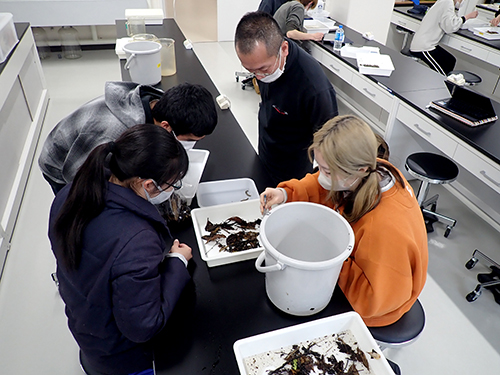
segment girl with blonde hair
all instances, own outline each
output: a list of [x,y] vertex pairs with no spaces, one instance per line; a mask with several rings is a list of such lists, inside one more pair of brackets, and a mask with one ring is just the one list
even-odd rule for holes
[[[344,263],[339,277],[338,284],[355,310],[359,313],[368,326],[385,326],[396,322],[415,302],[425,283],[428,263],[427,235],[421,211],[411,187],[399,171],[388,161],[377,158],[378,141],[370,127],[362,120],[353,115],[335,117],[327,122],[315,135],[309,150],[310,157],[316,160],[320,171],[313,174],[308,174],[301,180],[295,179],[280,183],[277,188],[267,188],[261,195],[261,209],[271,209],[272,205],[295,201],[305,201],[322,204],[338,211],[352,226],[355,236],[355,245],[350,257]],[[314,239],[310,241],[314,247]]]

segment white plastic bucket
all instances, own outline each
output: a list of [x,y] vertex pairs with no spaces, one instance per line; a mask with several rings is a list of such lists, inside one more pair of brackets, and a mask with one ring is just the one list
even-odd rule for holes
[[[285,312],[293,315],[304,316],[315,314],[324,309],[329,303],[339,276],[343,263],[349,256],[354,245],[354,234],[350,225],[341,215],[326,206],[307,202],[291,202],[273,209],[270,214],[264,217],[260,229],[260,240],[265,249],[258,257],[255,264],[257,270],[265,274],[265,281],[267,296],[276,307]],[[265,259],[265,266],[261,265]]]
[[161,56],[160,52],[161,48],[161,44],[151,41],[134,41],[124,45],[123,50],[126,52],[127,60],[124,68],[130,71],[131,81],[142,84],[153,85],[159,83],[161,80]]

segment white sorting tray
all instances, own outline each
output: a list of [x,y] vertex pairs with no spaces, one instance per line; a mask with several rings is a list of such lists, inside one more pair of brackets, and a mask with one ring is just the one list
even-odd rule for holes
[[304,25],[303,23],[304,28],[307,32],[308,33],[314,33],[318,32],[327,33],[330,31],[330,27],[321,22],[315,19],[306,19],[308,20],[304,20]]
[[179,194],[187,200],[189,205],[192,199],[195,195],[199,185],[199,182],[203,173],[206,164],[210,153],[208,150],[192,149],[187,152],[189,160],[189,168],[187,173],[182,180],[182,187],[179,191]]
[[259,198],[259,194],[253,180],[249,178],[241,178],[239,179],[233,179],[216,181],[204,182],[199,184],[197,194],[197,202],[200,207],[205,207],[236,202],[240,202]]
[[357,312],[348,312],[346,313],[332,316],[285,328],[242,339],[236,341],[233,347],[239,370],[241,375],[247,375],[247,371],[244,363],[244,359],[253,355],[270,351],[274,351],[287,346],[318,338],[327,335],[347,330],[351,331],[356,339],[361,350],[365,352],[370,352],[374,350],[380,355],[380,359],[368,359],[369,362],[371,374],[378,375],[394,375],[392,369],[366,326]]
[[225,252],[219,252],[219,247],[212,242],[207,244],[201,237],[208,234],[204,229],[208,219],[213,223],[222,222],[233,216],[238,216],[247,221],[253,221],[262,217],[260,210],[260,200],[250,200],[243,202],[231,203],[222,205],[198,208],[191,211],[191,215],[198,245],[201,257],[207,264],[210,267],[251,259],[256,259],[263,249],[263,247],[233,253]]
[[472,29],[473,33],[478,36],[488,40],[499,40],[500,38],[500,27],[479,27]]

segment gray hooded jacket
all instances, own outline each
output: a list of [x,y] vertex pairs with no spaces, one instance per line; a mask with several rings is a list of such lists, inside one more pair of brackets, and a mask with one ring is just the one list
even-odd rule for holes
[[58,123],[48,136],[43,146],[39,160],[39,166],[42,172],[58,183],[65,184],[72,182],[74,176],[89,154],[95,147],[101,144],[116,140],[123,132],[134,125],[141,124],[147,120],[143,104],[141,100],[141,90],[147,91],[148,94],[159,99],[163,94],[161,90],[131,82],[106,82],[105,87],[105,94],[85,104]]

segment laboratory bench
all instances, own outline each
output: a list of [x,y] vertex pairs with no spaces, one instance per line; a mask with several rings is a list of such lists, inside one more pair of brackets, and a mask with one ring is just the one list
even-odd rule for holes
[[[342,100],[356,113],[363,117],[373,126],[374,130],[383,136],[389,145],[391,154],[391,162],[409,178],[404,166],[407,156],[413,152],[426,151],[441,153],[455,160],[460,168],[459,178],[449,188],[480,215],[496,226],[500,221],[500,132],[499,121],[475,127],[470,127],[452,118],[427,108],[431,101],[450,97],[442,75],[404,55],[375,41],[368,41],[357,32],[345,26],[345,37],[351,41],[355,47],[367,46],[378,47],[381,54],[390,55],[395,68],[390,77],[360,74],[358,70],[356,59],[344,57],[333,49],[331,42],[313,42],[311,54],[322,64],[327,75],[336,88],[338,97]],[[500,114],[500,103],[492,101],[497,114]],[[458,218],[457,231],[460,225],[460,218]]]
[[0,189],[0,276],[6,259],[25,187],[32,164],[35,150],[48,104],[49,97],[42,69],[29,23],[14,23],[15,28],[19,41],[4,62],[0,64],[0,174],[2,178],[2,189]]
[[[500,40],[488,40],[476,35],[471,31],[467,29],[460,29],[456,32],[451,34],[445,34],[439,44],[446,49],[457,58],[456,69],[470,71],[479,75],[483,81],[477,88],[479,92],[485,95],[491,96],[500,102],[500,86],[498,83],[500,80],[499,70],[500,66]],[[402,32],[408,32],[414,33],[419,27],[424,15],[406,13],[410,6],[394,6],[391,18],[391,25],[386,44],[392,48],[397,49],[402,49],[403,40]],[[494,17],[494,12],[483,8],[477,8],[479,12],[477,19],[488,21]],[[475,20],[471,20],[467,22],[475,22]],[[409,43],[412,37],[410,35]]]
[[[254,259],[210,268],[201,258],[192,224],[174,227],[174,236],[192,247],[193,257],[189,267],[193,281],[186,287],[165,328],[154,341],[156,375],[177,374],[239,374],[232,346],[238,339],[353,310],[338,286],[329,304],[323,311],[308,317],[299,317],[286,314],[277,309],[267,298],[265,287],[265,276],[256,270]],[[218,108],[218,125],[213,133],[196,143],[196,148],[210,150],[210,155],[201,181],[207,181],[245,177],[253,178],[260,192],[271,185],[270,178],[253,148],[230,110],[223,111]],[[207,88],[215,98],[220,94],[193,51],[185,49],[183,45],[185,38],[173,19],[165,19],[163,25],[147,26],[147,31],[159,37],[169,37],[175,39],[177,74],[163,78],[158,87],[164,90],[183,82],[197,83]],[[125,36],[124,21],[117,21],[118,36]],[[123,69],[124,60],[122,60],[122,79],[129,80],[128,72]],[[233,79],[233,75],[228,72],[228,79]],[[192,208],[198,204],[193,199]]]
[[[496,66],[500,68],[500,40],[489,40],[478,36],[468,29],[460,29],[452,34],[446,34],[442,39],[441,44],[446,45],[459,51]],[[413,32],[418,29],[424,16],[423,14],[413,14],[406,12],[413,7],[403,6],[395,6],[391,20],[391,23]],[[494,12],[492,12],[490,19],[494,18]]]

